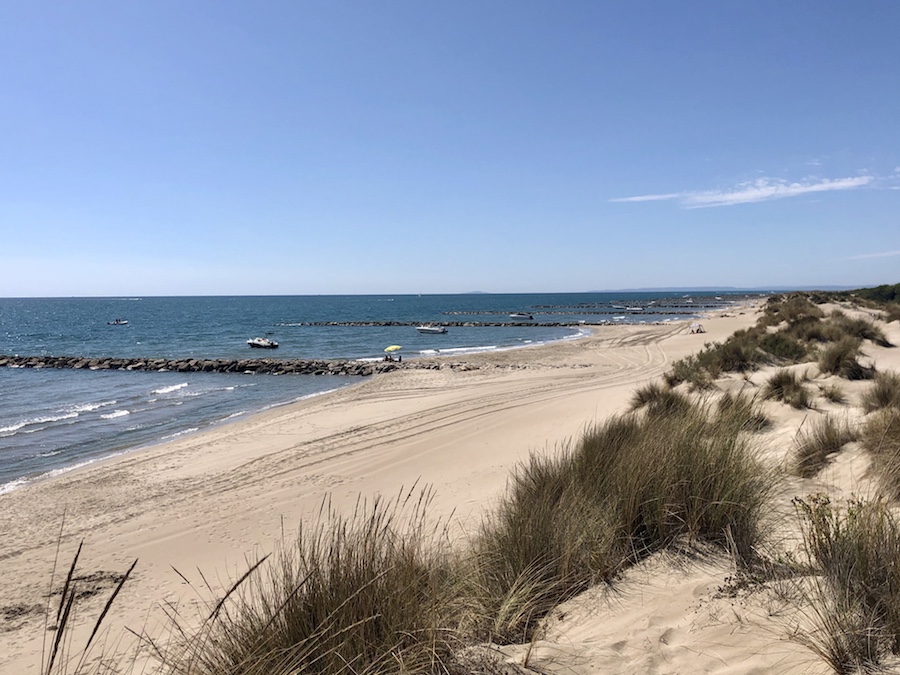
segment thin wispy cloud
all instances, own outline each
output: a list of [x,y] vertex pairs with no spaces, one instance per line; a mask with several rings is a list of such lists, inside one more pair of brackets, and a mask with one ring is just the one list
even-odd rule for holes
[[704,208],[752,203],[799,196],[816,193],[855,189],[867,185],[873,181],[874,176],[865,176],[831,179],[818,179],[801,182],[791,182],[766,178],[740,184],[729,190],[654,194],[612,199],[611,202],[638,202],[672,200],[687,208]]
[[847,259],[854,260],[877,258],[900,256],[900,250],[895,250],[893,251],[889,251],[874,253],[866,254],[862,254],[851,256]]

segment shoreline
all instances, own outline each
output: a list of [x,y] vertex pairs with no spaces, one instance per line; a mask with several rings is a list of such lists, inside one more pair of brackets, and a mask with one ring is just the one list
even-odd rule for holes
[[[434,361],[452,368],[450,359],[538,347],[589,337],[599,326],[587,326],[571,325],[578,330],[575,334],[555,339],[526,344],[498,347],[451,348],[447,350],[409,355],[406,362],[385,362],[382,357],[347,359],[280,360],[265,358],[233,360],[211,359],[179,359],[175,360],[134,358],[126,359],[113,357],[93,359],[63,356],[0,356],[0,367],[19,369],[57,369],[120,370],[144,372],[176,372],[185,374],[209,372],[203,364],[215,363],[224,365],[222,369],[214,368],[213,372],[253,375],[330,375],[362,378],[403,369],[434,368]],[[0,496],[36,484],[90,468],[100,463],[167,443],[181,436],[214,430],[224,424],[232,424],[273,409],[294,404],[309,398],[356,386],[360,381],[295,397],[254,410],[231,414],[199,428],[189,426],[165,437],[123,448],[89,459],[79,461],[69,466],[55,468],[36,475],[18,477],[0,485]],[[187,364],[186,369],[150,367],[152,363],[164,363]],[[247,370],[234,369],[235,364],[252,362],[264,367]],[[113,368],[89,366],[90,361],[116,364]],[[127,367],[127,364],[140,364],[137,368]],[[276,366],[287,365],[279,370]]]
[[111,625],[152,632],[162,629],[154,604],[182,601],[189,590],[172,570],[201,570],[221,588],[251,558],[256,558],[317,513],[326,496],[336,508],[351,508],[358,500],[393,494],[417,484],[430,486],[436,494],[430,510],[437,516],[452,514],[461,532],[472,527],[502,491],[511,469],[533,452],[551,451],[575,440],[586,427],[623,409],[637,384],[660,376],[670,363],[755,321],[753,308],[733,308],[704,320],[706,335],[689,335],[689,322],[611,326],[583,338],[454,357],[461,367],[440,367],[449,361],[437,357],[435,369],[405,369],[379,375],[351,386],[272,409],[116,457],[1,495],[0,607],[25,607],[0,636],[0,651],[22,672],[40,663],[40,616],[33,611],[46,595],[61,523],[66,518],[59,553],[65,561],[83,537],[87,570],[112,574],[138,557],[137,576],[125,587],[113,611]]

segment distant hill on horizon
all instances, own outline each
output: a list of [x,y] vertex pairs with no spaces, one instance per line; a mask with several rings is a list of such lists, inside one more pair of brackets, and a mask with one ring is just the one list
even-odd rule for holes
[[776,286],[754,287],[708,286],[702,287],[652,287],[597,290],[588,292],[603,293],[628,292],[663,292],[702,293],[723,291],[732,292],[773,292],[796,291],[836,291],[853,290],[858,287],[850,286]]

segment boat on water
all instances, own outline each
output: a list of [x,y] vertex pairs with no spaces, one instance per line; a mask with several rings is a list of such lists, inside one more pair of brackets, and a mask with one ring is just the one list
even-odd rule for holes
[[627,312],[628,311],[632,311],[634,312],[643,311],[643,307],[637,306],[632,306],[630,307],[626,307]]
[[115,319],[115,320],[107,322],[107,325],[127,325],[129,321],[122,319]]
[[509,315],[510,319],[523,320],[533,320],[533,315],[525,313],[514,312]]
[[448,332],[446,327],[430,324],[422,324],[424,325],[417,326],[416,329],[419,333],[428,334],[443,334]]
[[279,347],[279,343],[270,339],[262,337],[255,337],[247,340],[247,344],[252,348],[274,349]]

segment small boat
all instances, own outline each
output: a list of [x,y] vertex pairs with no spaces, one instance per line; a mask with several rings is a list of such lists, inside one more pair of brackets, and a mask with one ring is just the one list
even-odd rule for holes
[[447,328],[443,326],[439,326],[431,324],[422,324],[424,325],[417,326],[416,330],[420,333],[429,334],[442,334],[447,333]]
[[637,306],[633,306],[629,307],[625,307],[627,311],[643,311],[643,307]]
[[107,325],[127,325],[129,321],[122,319],[115,319],[115,320],[107,322]]
[[278,348],[279,346],[278,342],[267,338],[260,337],[256,337],[247,340],[247,344],[252,348],[273,349]]
[[533,315],[525,313],[514,312],[509,315],[510,319],[523,320],[533,320]]

